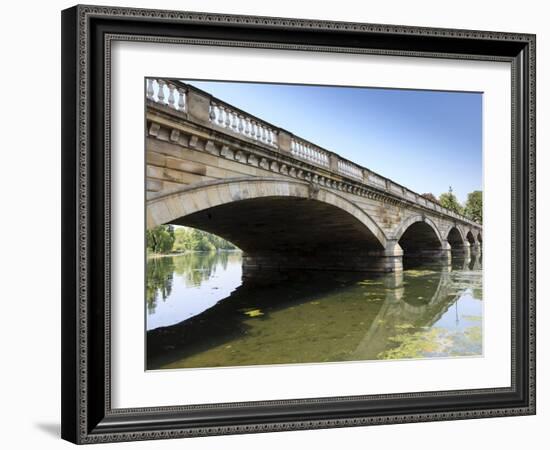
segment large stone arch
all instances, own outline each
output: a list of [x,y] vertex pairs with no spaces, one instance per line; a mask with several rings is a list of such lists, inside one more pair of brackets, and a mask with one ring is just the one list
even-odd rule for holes
[[257,177],[236,178],[199,183],[147,201],[147,228],[149,229],[162,224],[173,223],[180,218],[215,207],[245,200],[265,198],[287,198],[310,199],[330,205],[352,216],[363,225],[380,243],[381,248],[386,248],[387,237],[384,232],[369,215],[355,204],[339,194],[303,181],[277,178]]

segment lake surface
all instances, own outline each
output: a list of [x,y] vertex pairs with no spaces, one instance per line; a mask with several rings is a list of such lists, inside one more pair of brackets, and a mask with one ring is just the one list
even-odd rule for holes
[[451,264],[405,260],[403,273],[397,274],[374,274],[338,272],[294,273],[286,279],[242,280],[241,252],[196,253],[147,259],[146,319],[147,333],[147,369],[208,367],[371,360],[477,356],[482,354],[482,326],[483,318],[481,254],[465,257],[453,257]]

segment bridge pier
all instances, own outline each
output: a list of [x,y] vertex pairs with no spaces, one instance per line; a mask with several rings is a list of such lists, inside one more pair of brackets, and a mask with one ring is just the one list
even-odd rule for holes
[[336,271],[388,273],[393,272],[402,272],[403,268],[402,259],[403,251],[396,240],[388,240],[385,250],[363,250],[354,248],[332,249],[317,249],[313,251],[289,252],[285,253],[267,252],[256,254],[247,252],[243,256],[243,278],[279,277],[302,271]]
[[470,245],[471,252],[476,253],[480,252],[481,250],[481,245],[477,241],[472,245]]

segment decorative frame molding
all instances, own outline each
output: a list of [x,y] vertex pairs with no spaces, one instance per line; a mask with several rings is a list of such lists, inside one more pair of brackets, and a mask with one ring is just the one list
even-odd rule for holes
[[[524,34],[310,20],[91,6],[76,6],[62,12],[62,189],[62,437],[78,444],[90,443],[322,428],[535,414],[535,35]],[[110,48],[114,40],[284,49],[511,62],[512,69],[512,386],[503,388],[237,403],[127,409],[111,409],[110,394]]]

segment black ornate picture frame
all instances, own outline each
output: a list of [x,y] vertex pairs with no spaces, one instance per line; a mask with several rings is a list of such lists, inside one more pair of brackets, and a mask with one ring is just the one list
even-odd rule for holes
[[[76,6],[62,12],[62,437],[76,444],[354,426],[535,414],[535,35],[525,34],[324,21],[89,6]],[[182,42],[206,45],[385,55],[462,60],[502,61],[511,63],[512,199],[512,299],[511,386],[482,389],[352,396],[338,396],[336,389],[333,397],[119,409],[111,408],[111,331],[111,306],[110,161],[111,44],[116,41],[135,41],[174,44]]]

